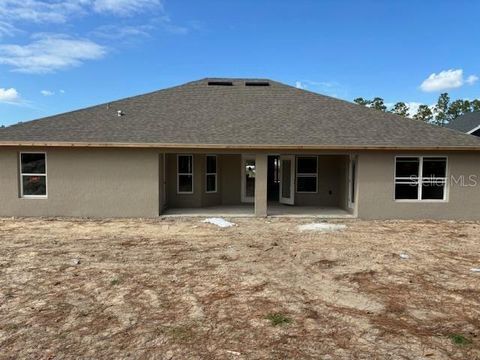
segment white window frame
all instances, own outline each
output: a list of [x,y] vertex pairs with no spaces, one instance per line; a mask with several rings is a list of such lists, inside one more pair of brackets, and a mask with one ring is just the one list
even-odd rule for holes
[[[304,155],[298,155],[300,156],[296,156],[296,174],[295,189],[296,193],[300,193],[313,194],[318,193],[318,156]],[[301,158],[314,158],[316,162],[316,172],[314,173],[299,173],[298,170],[299,169],[298,164],[298,160]],[[309,177],[315,177],[316,183],[316,187],[315,191],[300,191],[298,190],[298,186],[299,182],[298,179],[304,177],[302,178]]]
[[[20,197],[26,199],[48,199],[48,178],[47,173],[48,175],[47,162],[47,153],[39,151],[30,151],[26,152],[20,152],[19,158],[20,190]],[[22,170],[22,154],[43,154],[45,157],[45,173],[41,174],[23,173]],[[45,183],[46,191],[45,195],[24,195],[23,190],[23,176],[40,176],[45,177]]]
[[[217,155],[206,155],[205,160],[205,192],[208,193],[217,193],[218,187],[218,159]],[[208,158],[211,157],[215,158],[215,172],[213,173],[209,173],[208,170]],[[210,191],[207,189],[208,183],[207,178],[208,180],[208,176],[214,176],[215,178],[215,189]]]
[[[412,155],[409,154],[405,155],[399,155],[395,156],[394,161],[394,179],[393,194],[393,198],[395,202],[400,202],[427,203],[431,202],[436,203],[445,203],[449,201],[449,163],[448,156],[444,155]],[[423,166],[424,158],[440,158],[445,159],[445,177],[443,178],[439,177],[434,180],[444,180],[445,184],[444,189],[443,199],[422,199],[423,183],[429,181],[425,181],[423,177]],[[414,181],[409,177],[396,177],[396,168],[397,158],[407,158],[405,157],[416,158],[419,160],[419,172],[417,176],[418,188],[417,195],[417,199],[395,199],[395,187],[397,183],[398,179],[400,184],[403,180],[403,182]]]
[[[177,154],[177,161],[176,165],[177,169],[177,194],[193,194],[194,192],[194,159],[193,154]],[[179,170],[179,158],[184,156],[187,156],[191,158],[191,172],[189,173],[180,173]],[[192,190],[190,191],[180,191],[179,186],[179,180],[180,176],[187,176],[190,175],[192,179]]]

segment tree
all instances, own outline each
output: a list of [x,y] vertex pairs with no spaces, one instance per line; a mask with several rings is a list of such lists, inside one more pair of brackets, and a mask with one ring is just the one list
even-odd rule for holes
[[461,100],[454,100],[449,106],[447,113],[448,120],[450,121],[461,115],[463,112],[462,113],[463,101]]
[[429,106],[423,104],[419,106],[419,107],[416,114],[415,114],[413,118],[417,120],[420,120],[428,123],[432,121],[433,117],[433,113]]
[[440,126],[445,126],[449,121],[449,116],[448,112],[450,99],[448,93],[442,93],[439,97],[434,109],[435,115],[435,123]]
[[468,100],[463,100],[462,111],[464,114],[470,112],[472,112],[472,103]]
[[397,102],[394,106],[390,112],[404,117],[408,117],[409,107],[403,102]]
[[469,112],[471,112],[471,103],[467,100],[463,100],[459,99],[452,102],[449,107],[447,113],[449,121],[453,120],[459,116]]
[[354,102],[360,105],[366,106],[370,104],[372,102],[368,100],[361,97],[354,99]]
[[476,99],[472,101],[471,104],[472,111],[480,111],[480,100],[478,99]]
[[374,109],[375,109],[386,112],[387,108],[385,104],[383,99],[379,97],[375,97],[370,103],[370,107]]

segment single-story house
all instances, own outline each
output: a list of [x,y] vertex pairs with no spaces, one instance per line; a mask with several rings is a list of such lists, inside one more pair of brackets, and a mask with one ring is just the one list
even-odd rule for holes
[[480,189],[476,182],[480,174],[480,138],[288,86],[272,80],[254,79],[203,79],[167,89],[7,127],[0,131],[0,216],[155,217],[164,214],[182,215],[208,214],[265,216],[270,215],[310,215],[330,217],[357,217],[367,219],[413,219],[418,218],[479,219]]
[[452,121],[446,126],[451,129],[452,129],[480,137],[480,111],[475,111],[477,112],[472,112],[464,114],[458,117]]

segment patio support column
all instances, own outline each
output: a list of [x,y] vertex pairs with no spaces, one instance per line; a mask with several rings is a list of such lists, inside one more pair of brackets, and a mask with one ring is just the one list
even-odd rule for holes
[[267,187],[268,165],[268,158],[266,154],[256,154],[255,173],[255,216],[260,217],[267,217]]

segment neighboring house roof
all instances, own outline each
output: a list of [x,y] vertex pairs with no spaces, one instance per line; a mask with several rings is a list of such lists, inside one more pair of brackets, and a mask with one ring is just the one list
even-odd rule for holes
[[458,117],[448,124],[447,127],[456,130],[466,133],[472,133],[480,129],[480,111],[473,112],[467,113]]
[[[102,146],[221,147],[239,148],[244,147],[267,148],[279,147],[290,148],[349,148],[380,149],[385,148],[480,149],[480,139],[454,131],[372,109],[345,101],[299,89],[270,80],[254,79],[204,79],[175,87],[20,124],[0,130],[0,145]],[[122,112],[123,116],[118,116],[118,111]]]

